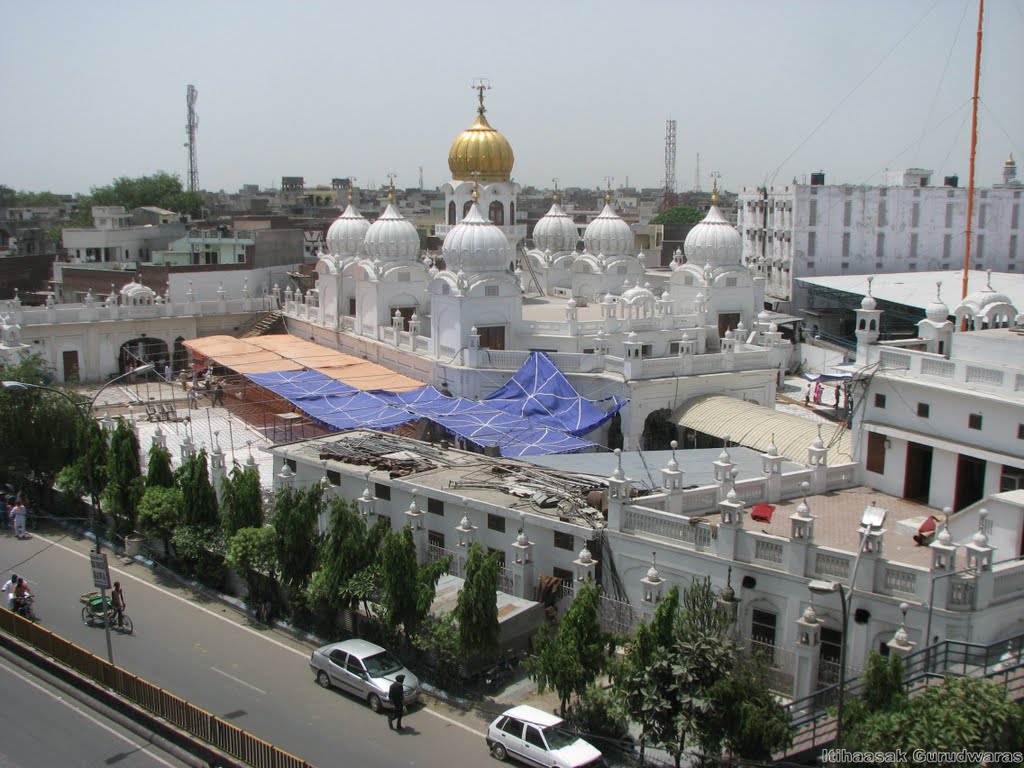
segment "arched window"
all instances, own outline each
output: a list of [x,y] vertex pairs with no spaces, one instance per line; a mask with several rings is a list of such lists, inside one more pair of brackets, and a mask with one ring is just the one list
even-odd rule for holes
[[869,323],[869,330],[871,331],[875,331],[876,329],[876,321],[872,318]]
[[516,220],[515,217],[515,203],[510,201],[509,210],[509,224],[514,225]]
[[462,216],[465,217],[469,211],[473,201],[471,200],[469,201],[468,201],[464,204]]
[[494,224],[498,226],[504,226],[504,207],[500,201],[493,201],[489,207],[489,220]]
[[866,322],[862,317],[859,322],[859,330],[864,330],[866,325]]
[[456,225],[456,206],[454,201],[450,201],[448,207],[448,225]]

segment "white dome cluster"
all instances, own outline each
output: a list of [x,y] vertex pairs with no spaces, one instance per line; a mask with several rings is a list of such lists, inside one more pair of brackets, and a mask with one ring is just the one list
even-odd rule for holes
[[350,201],[344,212],[329,227],[326,238],[329,253],[338,257],[355,256],[362,251],[366,235],[371,225],[359,212]]
[[611,208],[610,197],[601,214],[591,221],[585,230],[584,239],[587,252],[596,255],[602,254],[608,256],[629,253],[633,246],[634,237],[630,226]]
[[684,240],[684,250],[688,262],[695,264],[708,264],[715,266],[739,264],[741,260],[742,248],[742,238],[738,231],[724,218],[716,205],[712,205],[706,217],[691,229]]
[[562,210],[556,197],[549,212],[537,221],[533,231],[533,240],[537,249],[554,253],[574,250],[579,237],[576,225],[572,218]]

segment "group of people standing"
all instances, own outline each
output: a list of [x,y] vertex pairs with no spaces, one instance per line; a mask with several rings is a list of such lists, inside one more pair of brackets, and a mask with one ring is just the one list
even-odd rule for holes
[[27,516],[27,509],[25,503],[20,497],[9,497],[6,502],[6,510],[3,520],[3,527],[6,529],[13,527],[15,535],[18,539],[24,539],[29,538],[26,530]]

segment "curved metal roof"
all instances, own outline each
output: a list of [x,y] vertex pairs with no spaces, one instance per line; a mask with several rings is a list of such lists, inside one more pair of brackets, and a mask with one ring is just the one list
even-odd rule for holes
[[[818,435],[818,423],[802,417],[776,411],[770,408],[724,395],[705,395],[691,400],[678,407],[671,416],[671,421],[677,425],[720,438],[728,437],[731,442],[764,452],[774,440],[780,456],[801,464],[806,464],[809,448]],[[829,463],[852,461],[852,443],[849,431],[837,424],[827,423],[822,426],[821,438],[829,450]]]

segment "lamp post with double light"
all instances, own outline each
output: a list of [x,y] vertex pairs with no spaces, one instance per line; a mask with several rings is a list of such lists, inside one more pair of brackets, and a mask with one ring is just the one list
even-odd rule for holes
[[[80,400],[73,397],[65,390],[55,387],[16,381],[3,381],[2,385],[5,390],[11,391],[38,390],[54,393],[64,398],[74,406],[75,411],[81,419],[85,438],[88,442],[91,428],[90,414],[101,393],[115,383],[130,376],[147,373],[155,368],[155,364],[147,363],[111,379],[96,391],[90,400]],[[92,512],[93,531],[96,545],[95,553],[100,554],[102,550],[100,524],[101,519],[99,499],[95,488],[92,445],[90,440],[86,453],[86,466]],[[113,664],[112,644],[109,623],[103,610],[104,624],[109,663]],[[106,588],[100,587],[102,606],[106,607]]]
[[848,598],[847,591],[841,583],[822,580],[813,580],[808,583],[808,588],[813,594],[826,595],[836,592],[840,595],[841,610],[842,640],[840,646],[837,716],[835,747],[841,747],[846,676],[846,657],[848,622]]

